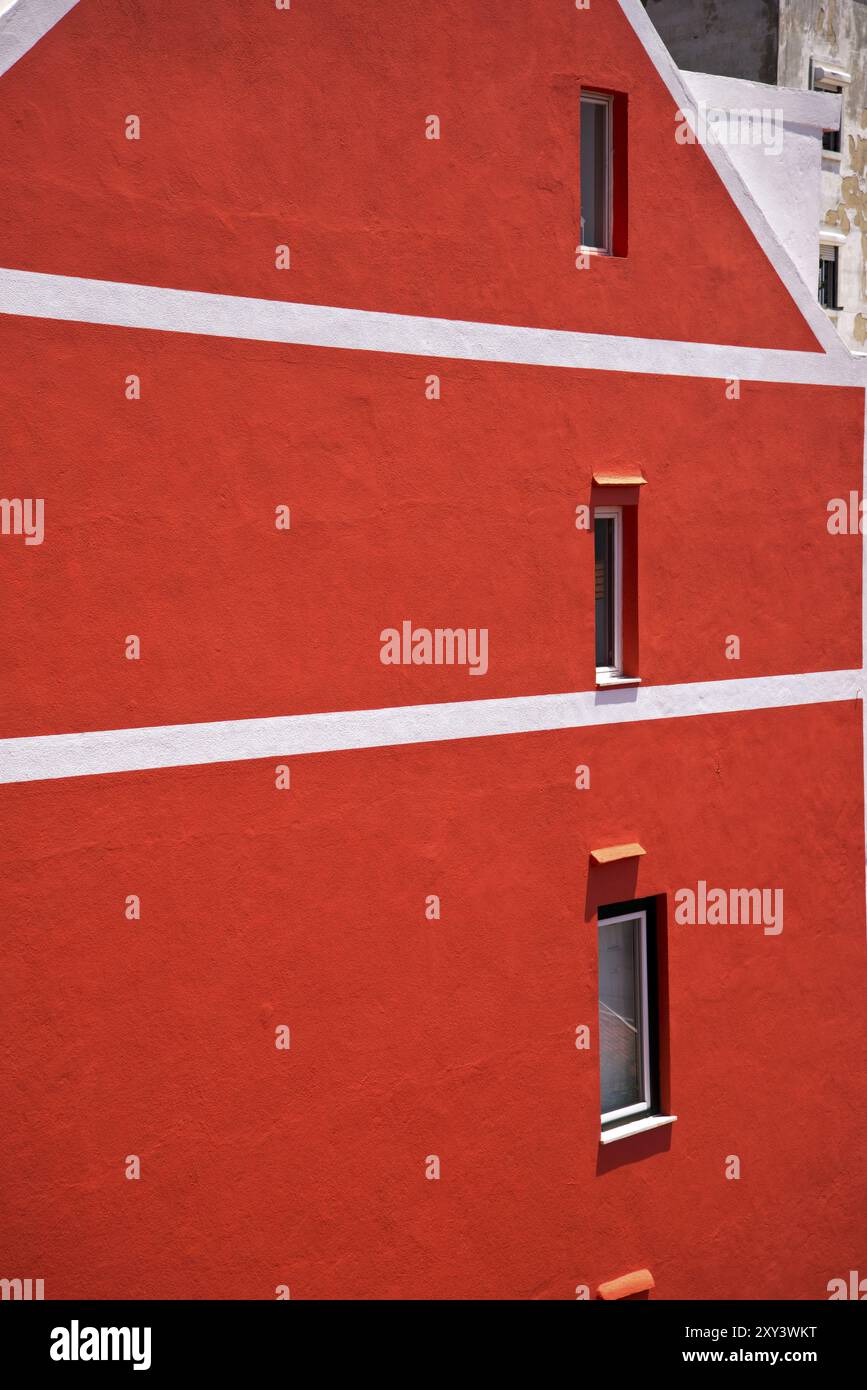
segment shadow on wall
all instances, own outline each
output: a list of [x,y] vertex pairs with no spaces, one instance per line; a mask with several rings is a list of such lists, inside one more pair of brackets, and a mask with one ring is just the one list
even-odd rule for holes
[[585,901],[585,922],[591,922],[596,916],[600,906],[608,906],[616,903],[629,902],[636,898],[640,858],[629,858],[599,865],[590,860]]
[[631,1163],[639,1162],[660,1153],[669,1151],[672,1143],[672,1129],[669,1124],[661,1127],[618,1140],[616,1144],[604,1145],[599,1143],[597,1155],[596,1175],[600,1176]]

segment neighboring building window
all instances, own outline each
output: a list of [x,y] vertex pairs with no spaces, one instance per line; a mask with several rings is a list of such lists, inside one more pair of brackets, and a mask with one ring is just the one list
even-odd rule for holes
[[841,308],[838,299],[839,267],[839,248],[834,245],[822,245],[820,249],[819,272],[819,302],[825,309],[836,310]]
[[[810,71],[810,84],[813,90],[842,95],[846,87],[851,81],[851,74],[822,62],[811,60]],[[830,154],[840,156],[842,151],[842,127],[843,117],[841,109],[840,126],[835,130],[828,130],[823,133],[823,151]]]
[[656,1040],[658,1033],[655,969],[655,932],[646,907],[632,911],[600,909],[598,923],[599,987],[599,1030],[601,1117],[603,1127],[639,1120],[654,1113],[658,1103]]
[[595,616],[597,677],[622,676],[622,509],[618,507],[596,507],[594,513],[595,549]]
[[582,93],[580,104],[580,187],[581,209],[581,244],[583,248],[608,254],[612,253],[612,184],[613,99],[609,96],[592,93]]
[[642,910],[615,917],[605,917],[599,912],[599,1060],[603,1126],[622,1120],[637,1120],[653,1111],[654,1099],[650,1006],[649,971],[647,964],[647,911]]
[[[824,152],[841,153],[842,145],[842,117],[840,128],[823,131],[822,143]],[[842,94],[842,88],[838,86],[836,87],[823,87],[821,90],[829,91]]]

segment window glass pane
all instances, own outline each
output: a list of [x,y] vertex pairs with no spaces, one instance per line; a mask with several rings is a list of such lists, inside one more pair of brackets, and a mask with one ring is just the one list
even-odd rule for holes
[[606,166],[608,154],[608,105],[597,101],[581,100],[581,146],[580,151],[581,173],[581,245],[608,250],[606,243]]
[[614,666],[614,596],[613,575],[614,521],[610,518],[595,519],[595,608],[596,630],[596,665],[601,668]]
[[837,152],[841,152],[841,132],[837,129],[823,132],[823,148],[828,151]]
[[599,922],[599,1022],[602,1114],[645,1101],[642,1076],[640,1003],[641,995],[640,964],[640,942],[641,918],[612,923]]

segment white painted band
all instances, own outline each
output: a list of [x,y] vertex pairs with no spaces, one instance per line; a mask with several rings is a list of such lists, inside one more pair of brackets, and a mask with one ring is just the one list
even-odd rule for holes
[[53,735],[0,740],[0,783],[10,783],[246,760],[537,732],[853,700],[862,697],[862,674],[859,670],[816,673],[449,703]]
[[803,384],[864,386],[867,382],[865,362],[847,355],[843,360],[823,354],[616,336],[394,314],[53,275],[4,268],[0,270],[0,313],[66,321],[319,347],[492,362],[723,379],[751,380]]

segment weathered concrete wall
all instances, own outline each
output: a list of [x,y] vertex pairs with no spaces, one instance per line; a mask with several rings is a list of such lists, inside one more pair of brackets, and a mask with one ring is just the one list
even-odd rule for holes
[[644,0],[645,8],[678,65],[686,69],[771,83],[776,82],[780,0]]
[[867,347],[867,3],[863,0],[782,0],[778,78],[781,84],[805,86],[810,82],[810,59],[826,60],[850,73],[853,81],[844,89],[842,160],[824,159],[822,179],[822,221],[846,234],[847,240],[840,250],[840,275],[839,298],[843,308],[837,324],[850,347],[862,351]]

